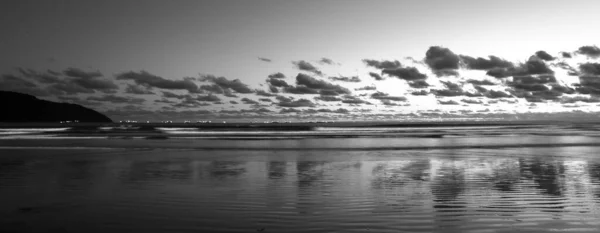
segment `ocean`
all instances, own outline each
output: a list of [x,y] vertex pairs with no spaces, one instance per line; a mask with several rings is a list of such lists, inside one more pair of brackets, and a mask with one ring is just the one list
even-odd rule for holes
[[338,232],[600,232],[600,123],[523,122],[371,123],[183,124],[120,124],[0,125],[0,232]]

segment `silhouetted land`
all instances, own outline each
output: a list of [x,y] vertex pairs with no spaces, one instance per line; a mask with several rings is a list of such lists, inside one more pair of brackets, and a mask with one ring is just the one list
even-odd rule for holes
[[57,123],[61,121],[96,122],[112,122],[112,120],[106,116],[96,111],[76,104],[64,103],[60,103],[38,99],[33,96],[14,92],[0,91],[0,109],[2,109],[2,114],[0,114],[0,122],[53,122]]

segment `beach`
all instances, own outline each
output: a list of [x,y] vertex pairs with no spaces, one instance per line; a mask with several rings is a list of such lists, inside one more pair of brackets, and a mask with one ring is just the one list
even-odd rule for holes
[[[106,139],[67,134],[71,138],[16,138],[0,140],[0,197],[4,201],[0,210],[0,225],[3,232],[268,232],[513,232],[517,230],[529,232],[597,232],[600,228],[600,163],[598,140],[590,132],[538,129],[534,132],[483,136],[480,128],[460,132],[460,128],[445,129],[454,136],[431,137],[407,136],[401,128],[384,129],[383,134],[401,134],[393,137],[355,136],[346,138],[350,129],[331,137],[330,130],[315,137],[315,132],[283,136],[278,131],[262,135],[267,138],[220,138],[173,137],[157,140],[142,137]],[[430,129],[412,130],[418,136],[431,133]]]

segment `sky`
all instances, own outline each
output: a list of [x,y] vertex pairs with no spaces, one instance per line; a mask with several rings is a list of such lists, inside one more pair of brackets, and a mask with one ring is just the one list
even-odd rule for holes
[[217,119],[266,120],[329,119],[376,120],[468,117],[486,119],[552,115],[566,117],[597,112],[600,101],[600,73],[599,48],[600,32],[594,22],[600,22],[599,1],[512,1],[431,1],[357,1],[351,0],[231,1],[14,1],[0,1],[0,89],[31,94],[43,99],[81,104],[104,113],[115,120],[192,120]]

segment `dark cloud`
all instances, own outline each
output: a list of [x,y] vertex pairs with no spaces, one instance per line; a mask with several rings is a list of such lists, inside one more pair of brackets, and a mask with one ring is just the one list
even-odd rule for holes
[[466,66],[466,68],[470,69],[483,70],[488,70],[498,68],[510,68],[514,66],[511,62],[502,59],[496,56],[491,56],[493,55],[488,56],[489,58],[490,59],[486,59],[481,57],[475,58],[468,56],[464,55],[460,55],[460,58],[462,61]]
[[267,98],[259,98],[259,101],[264,102],[273,102],[271,99]]
[[138,104],[142,104],[146,100],[142,98],[125,97],[123,96],[109,95],[99,96],[93,96],[87,97],[87,100],[92,101],[102,102],[119,103]]
[[596,58],[600,56],[600,48],[599,48],[596,46],[581,46],[577,51],[577,53],[585,55],[589,57]]
[[[546,100],[557,100],[565,91],[569,91],[569,88],[561,88],[556,84],[557,80],[553,75],[542,75],[538,76],[517,76],[513,77],[513,81],[506,84],[514,89],[511,91],[514,96],[521,98],[525,98],[529,102],[542,102]],[[551,89],[546,85],[552,85],[557,87]]]
[[135,85],[128,84],[126,90],[125,88],[125,93],[136,94],[140,95],[149,94],[154,94],[152,91],[148,90],[145,86]]
[[399,68],[401,67],[401,63],[398,61],[397,60],[391,61],[384,60],[380,61],[368,59],[363,59],[363,62],[368,66],[383,70],[384,69],[394,69]]
[[271,79],[283,79],[287,77],[282,73],[278,72],[276,73],[275,73],[268,75],[268,78]]
[[321,64],[334,65],[335,63],[331,59],[323,57],[323,58],[320,59],[319,62]]
[[149,73],[145,71],[136,72],[130,71],[116,75],[116,80],[132,80],[137,84],[152,87],[164,89],[177,90],[187,90],[192,93],[196,93],[198,90],[198,86],[190,80],[169,80]]
[[17,71],[24,76],[44,84],[63,83],[65,82],[65,79],[60,78],[61,73],[59,72],[48,70],[48,73],[41,73],[31,69],[17,68]]
[[453,100],[444,101],[442,100],[438,100],[438,103],[442,105],[459,105],[459,103]]
[[104,76],[98,71],[91,71],[87,72],[77,68],[68,68],[63,71],[64,76],[65,75],[71,77],[83,79],[92,79]]
[[417,81],[412,81],[408,82],[408,85],[413,88],[425,88],[429,87],[429,84],[424,80],[415,80]]
[[[8,74],[0,76],[0,90],[11,91],[28,94],[36,96],[48,96],[50,93],[46,90],[39,88],[35,83],[28,81],[16,76]],[[8,99],[3,101],[9,101]]]
[[163,99],[153,101],[156,103],[160,103],[173,104],[178,103],[176,102],[165,98],[161,98]]
[[582,94],[587,94],[600,95],[600,75],[583,75],[579,77],[580,83],[575,86],[577,86],[576,91]]
[[329,102],[337,102],[342,101],[342,99],[338,97],[334,96],[319,96],[314,98],[317,100],[319,100]]
[[355,96],[347,95],[346,95],[342,101],[342,103],[346,103],[348,104],[355,105],[366,104],[371,105],[371,103],[367,101],[361,99]]
[[429,94],[430,93],[424,90],[419,90],[421,91],[415,91],[411,93],[412,95],[419,96],[424,96]]
[[470,79],[465,82],[470,83],[474,85],[496,85],[496,84],[488,80],[478,80]]
[[49,86],[49,91],[56,95],[72,95],[80,93],[91,94],[96,92],[94,90],[82,87],[74,83],[70,82],[65,82],[61,83],[56,83]]
[[165,91],[161,92],[163,93],[163,97],[168,98],[173,98],[182,99],[186,97],[183,95],[179,95],[171,92]]
[[266,62],[272,62],[272,60],[267,58],[259,57],[258,56],[258,60]]
[[320,70],[308,62],[307,62],[303,60],[299,60],[301,61],[296,61],[292,62],[295,66],[297,69],[314,73],[315,74],[320,76],[322,73]]
[[196,100],[204,102],[217,102],[222,100],[217,96],[210,94],[206,95],[201,95],[196,98]]
[[380,81],[385,79],[380,75],[378,74],[373,72],[369,72],[369,75],[374,78],[374,79]]
[[382,70],[382,74],[385,74],[409,81],[420,80],[425,79],[428,77],[424,74],[420,73],[418,69],[414,67],[405,67],[407,68],[386,69]]
[[354,89],[357,91],[362,91],[375,90],[377,89],[376,86],[365,86],[363,87]]
[[376,99],[382,100],[399,101],[405,101],[407,100],[406,97],[398,96],[390,96],[389,94],[381,92],[376,92],[372,94],[371,93],[371,98]]
[[600,97],[596,96],[585,97],[583,96],[577,96],[573,97],[564,97],[560,100],[562,104],[569,103],[575,103],[579,102],[588,103],[596,103],[600,102]]
[[545,61],[552,61],[556,59],[556,58],[546,52],[542,50],[538,51],[535,54],[537,57]]
[[209,92],[215,94],[223,94],[224,92],[223,87],[222,89],[219,85],[213,84],[209,85],[201,85],[199,88],[200,90]]
[[224,89],[230,89],[238,93],[242,93],[246,94],[249,93],[253,93],[254,91],[248,87],[249,86],[245,84],[238,79],[230,80],[224,77],[217,77],[213,75],[205,75],[199,79],[201,80],[199,81],[206,81],[211,82],[219,86]]
[[339,77],[329,77],[329,79],[334,81],[351,82],[361,82],[361,80],[358,76],[346,77],[341,76]]
[[319,94],[319,90],[310,88],[303,85],[300,85],[296,86],[289,86],[284,88],[283,91],[287,93],[296,94]]
[[478,85],[474,85],[473,87],[478,91],[480,92],[484,92],[488,91],[487,89]]
[[288,87],[289,85],[288,83],[283,80],[273,78],[269,78],[268,80],[267,78],[267,84],[268,82],[271,86],[278,87]]
[[443,69],[439,70],[435,70],[433,71],[435,75],[439,77],[448,76],[459,76],[459,75],[458,71],[450,69]]
[[242,98],[241,101],[246,104],[258,104],[260,103],[256,101],[248,98]]
[[437,46],[431,46],[426,53],[425,62],[432,70],[457,69],[459,68],[459,60],[460,62],[459,56],[454,53],[450,50],[446,48]]
[[473,99],[462,99],[461,102],[469,104],[483,104],[483,102],[479,100]]
[[583,74],[594,75],[600,75],[600,63],[582,63],[584,64],[580,64],[579,68]]
[[[324,90],[333,91],[339,94],[351,94],[350,90],[344,87],[330,83],[325,81],[316,79],[305,74],[299,73],[296,78],[296,83],[298,87],[303,86],[307,87],[307,88],[320,91],[320,90]],[[286,90],[288,90],[287,87]]]
[[272,85],[269,85],[269,91],[273,93],[279,93],[279,90],[277,89],[278,88]]
[[256,95],[261,96],[269,97],[278,96],[275,94],[269,93],[263,90],[256,90],[255,93]]
[[554,72],[545,64],[543,60],[533,55],[526,63],[522,64],[518,67],[506,68],[496,68],[489,70],[486,74],[493,77],[500,78],[504,78],[512,76],[519,76],[541,74],[554,74]]
[[565,58],[572,58],[572,57],[571,53],[565,52],[561,52],[562,57]]
[[289,113],[299,113],[303,111],[301,110],[300,110],[292,108],[282,108],[280,111],[280,113],[284,114]]
[[314,107],[315,105],[312,101],[305,99],[300,99],[296,100],[283,102],[279,102],[277,105],[281,107],[287,107],[291,108],[302,107]]
[[224,89],[223,92],[224,90],[223,94],[224,96],[229,97],[237,98],[238,96],[232,93],[233,92],[229,89]]

